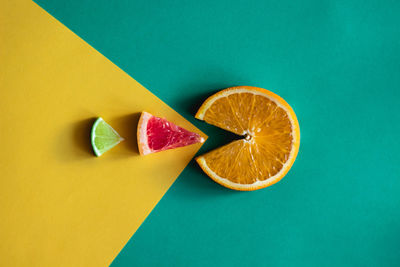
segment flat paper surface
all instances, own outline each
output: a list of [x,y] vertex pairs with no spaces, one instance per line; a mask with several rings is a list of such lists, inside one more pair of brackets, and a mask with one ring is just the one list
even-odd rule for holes
[[237,138],[193,118],[198,107],[211,94],[228,86],[248,85],[266,88],[283,97],[293,108],[299,120],[301,131],[301,144],[297,159],[287,176],[271,187],[253,192],[241,193],[225,189],[209,179],[192,161],[113,262],[113,266],[210,266],[296,266],[399,266],[400,214],[400,144],[399,140],[400,122],[400,0],[254,0],[150,1],[128,0],[70,0],[66,1],[36,0],[38,4],[92,46],[207,134],[209,138],[201,149],[201,153]]
[[[157,203],[200,147],[196,145],[143,157],[138,156],[136,140],[136,127],[140,112],[144,110],[166,118],[192,131],[200,132],[169,107],[34,3],[30,1],[1,1],[0,16],[0,137],[2,143],[0,153],[0,266],[106,266],[111,262]],[[90,139],[90,130],[94,120],[99,115],[126,139],[120,144],[97,159],[91,150]]]

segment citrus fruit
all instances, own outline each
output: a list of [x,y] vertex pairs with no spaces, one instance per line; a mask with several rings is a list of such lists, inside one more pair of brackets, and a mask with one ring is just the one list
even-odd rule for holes
[[270,186],[283,178],[292,166],[298,153],[300,141],[300,131],[298,122],[295,114],[291,107],[279,96],[267,90],[255,87],[244,86],[225,89],[209,97],[202,105],[196,114],[196,118],[218,127],[242,136],[243,138],[211,151],[195,159],[206,174],[219,184],[232,189],[246,191],[254,190]]
[[201,143],[205,140],[198,134],[187,130],[174,124],[163,118],[157,117],[147,112],[142,112],[138,125],[137,134],[139,153],[142,155],[146,155],[152,153],[185,146],[197,143]]
[[116,131],[101,118],[99,117],[95,122],[92,127],[91,134],[91,141],[94,152],[96,156],[101,156],[105,152],[112,148],[122,141],[124,140]]

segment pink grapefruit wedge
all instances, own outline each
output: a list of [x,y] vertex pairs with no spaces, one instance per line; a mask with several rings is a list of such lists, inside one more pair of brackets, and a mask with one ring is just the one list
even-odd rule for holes
[[198,134],[187,130],[163,118],[157,117],[147,112],[142,112],[138,125],[137,133],[138,145],[140,155],[145,155],[166,150],[204,142],[204,138]]

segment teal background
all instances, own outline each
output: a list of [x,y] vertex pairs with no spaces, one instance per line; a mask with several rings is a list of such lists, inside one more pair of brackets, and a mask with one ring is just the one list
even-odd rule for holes
[[301,148],[293,168],[283,180],[274,186],[254,192],[235,192],[214,184],[192,161],[112,264],[116,266],[400,266],[400,147],[399,143],[400,51],[400,1],[288,1],[284,0],[224,1],[142,1],[76,0],[62,1],[38,0],[36,2],[104,55],[210,136],[200,153],[220,145],[235,137],[194,119],[192,115],[206,97],[219,89],[236,85],[249,85],[267,88],[280,95],[294,108],[301,126]]

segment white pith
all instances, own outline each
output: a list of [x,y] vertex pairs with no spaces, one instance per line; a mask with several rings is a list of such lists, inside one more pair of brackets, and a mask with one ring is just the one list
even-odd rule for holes
[[139,134],[139,138],[141,146],[142,154],[145,155],[149,154],[153,151],[148,147],[147,127],[147,126],[149,119],[153,116],[149,113],[145,112],[143,112],[142,117],[142,122],[144,122],[140,125]]

